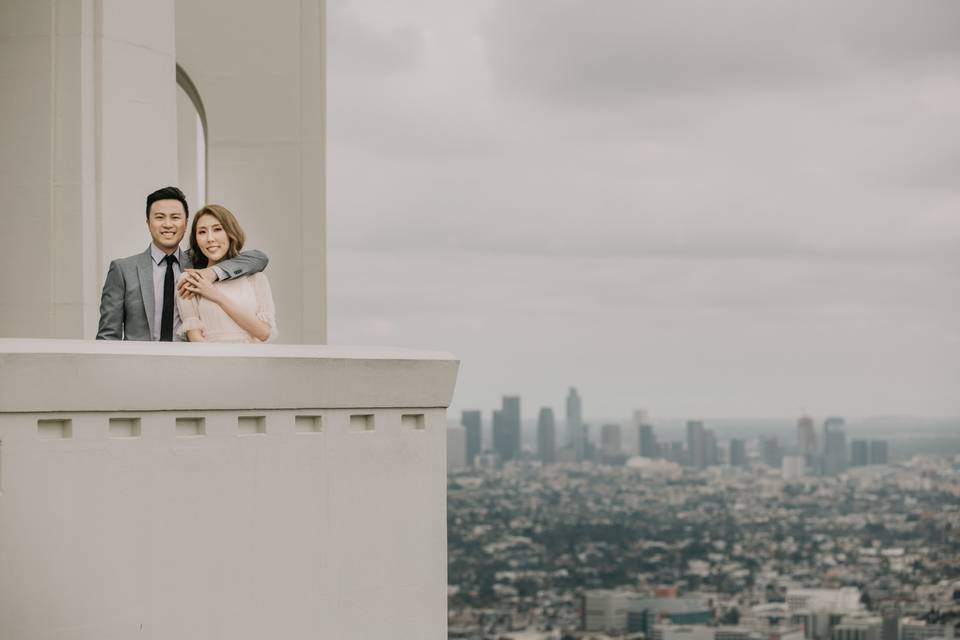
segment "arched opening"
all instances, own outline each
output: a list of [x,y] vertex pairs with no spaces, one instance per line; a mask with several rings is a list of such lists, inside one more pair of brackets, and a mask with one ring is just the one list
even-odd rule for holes
[[181,66],[176,64],[176,81],[179,88],[177,100],[178,172],[179,185],[186,195],[188,202],[194,211],[206,203],[207,193],[207,123],[204,105],[196,86]]

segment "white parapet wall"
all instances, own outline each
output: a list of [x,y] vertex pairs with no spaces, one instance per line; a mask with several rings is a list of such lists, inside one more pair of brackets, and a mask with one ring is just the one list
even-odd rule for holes
[[274,345],[208,345],[0,339],[0,638],[95,640],[117,639],[394,638],[421,640],[446,638],[446,409],[452,396],[459,363],[449,354],[378,349]]

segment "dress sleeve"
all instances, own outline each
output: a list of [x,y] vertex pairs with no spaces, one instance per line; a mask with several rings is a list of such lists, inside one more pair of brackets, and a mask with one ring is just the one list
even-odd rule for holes
[[275,340],[278,334],[276,320],[276,313],[270,285],[267,276],[262,273],[257,273],[252,276],[256,297],[257,308],[256,313],[256,317],[270,326],[270,334],[268,341]]
[[[178,330],[178,335],[185,336],[187,331],[204,329],[204,325],[199,316],[199,300],[195,297],[188,300],[177,293],[176,299],[181,320],[181,324]],[[181,280],[184,276],[185,275],[181,275]]]

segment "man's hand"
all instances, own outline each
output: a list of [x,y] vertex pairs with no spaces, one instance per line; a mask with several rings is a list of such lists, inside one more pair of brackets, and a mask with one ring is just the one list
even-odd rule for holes
[[187,277],[181,278],[178,283],[178,294],[187,299],[193,298],[198,293],[191,288],[191,283],[196,283],[194,274],[198,275],[203,280],[207,283],[211,284],[217,281],[218,277],[213,268],[206,268],[204,269],[185,269],[184,273]]

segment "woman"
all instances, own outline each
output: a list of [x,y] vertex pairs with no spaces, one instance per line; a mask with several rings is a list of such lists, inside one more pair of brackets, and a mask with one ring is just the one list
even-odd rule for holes
[[[250,276],[211,283],[193,272],[185,272],[181,278],[186,279],[186,289],[195,295],[190,299],[177,297],[182,322],[181,330],[190,342],[264,342],[276,335],[275,309],[268,280],[263,273],[255,273]],[[245,234],[233,214],[222,205],[206,205],[196,213],[191,229],[190,242],[194,266],[199,269],[215,266],[218,262],[237,256],[244,244]]]

